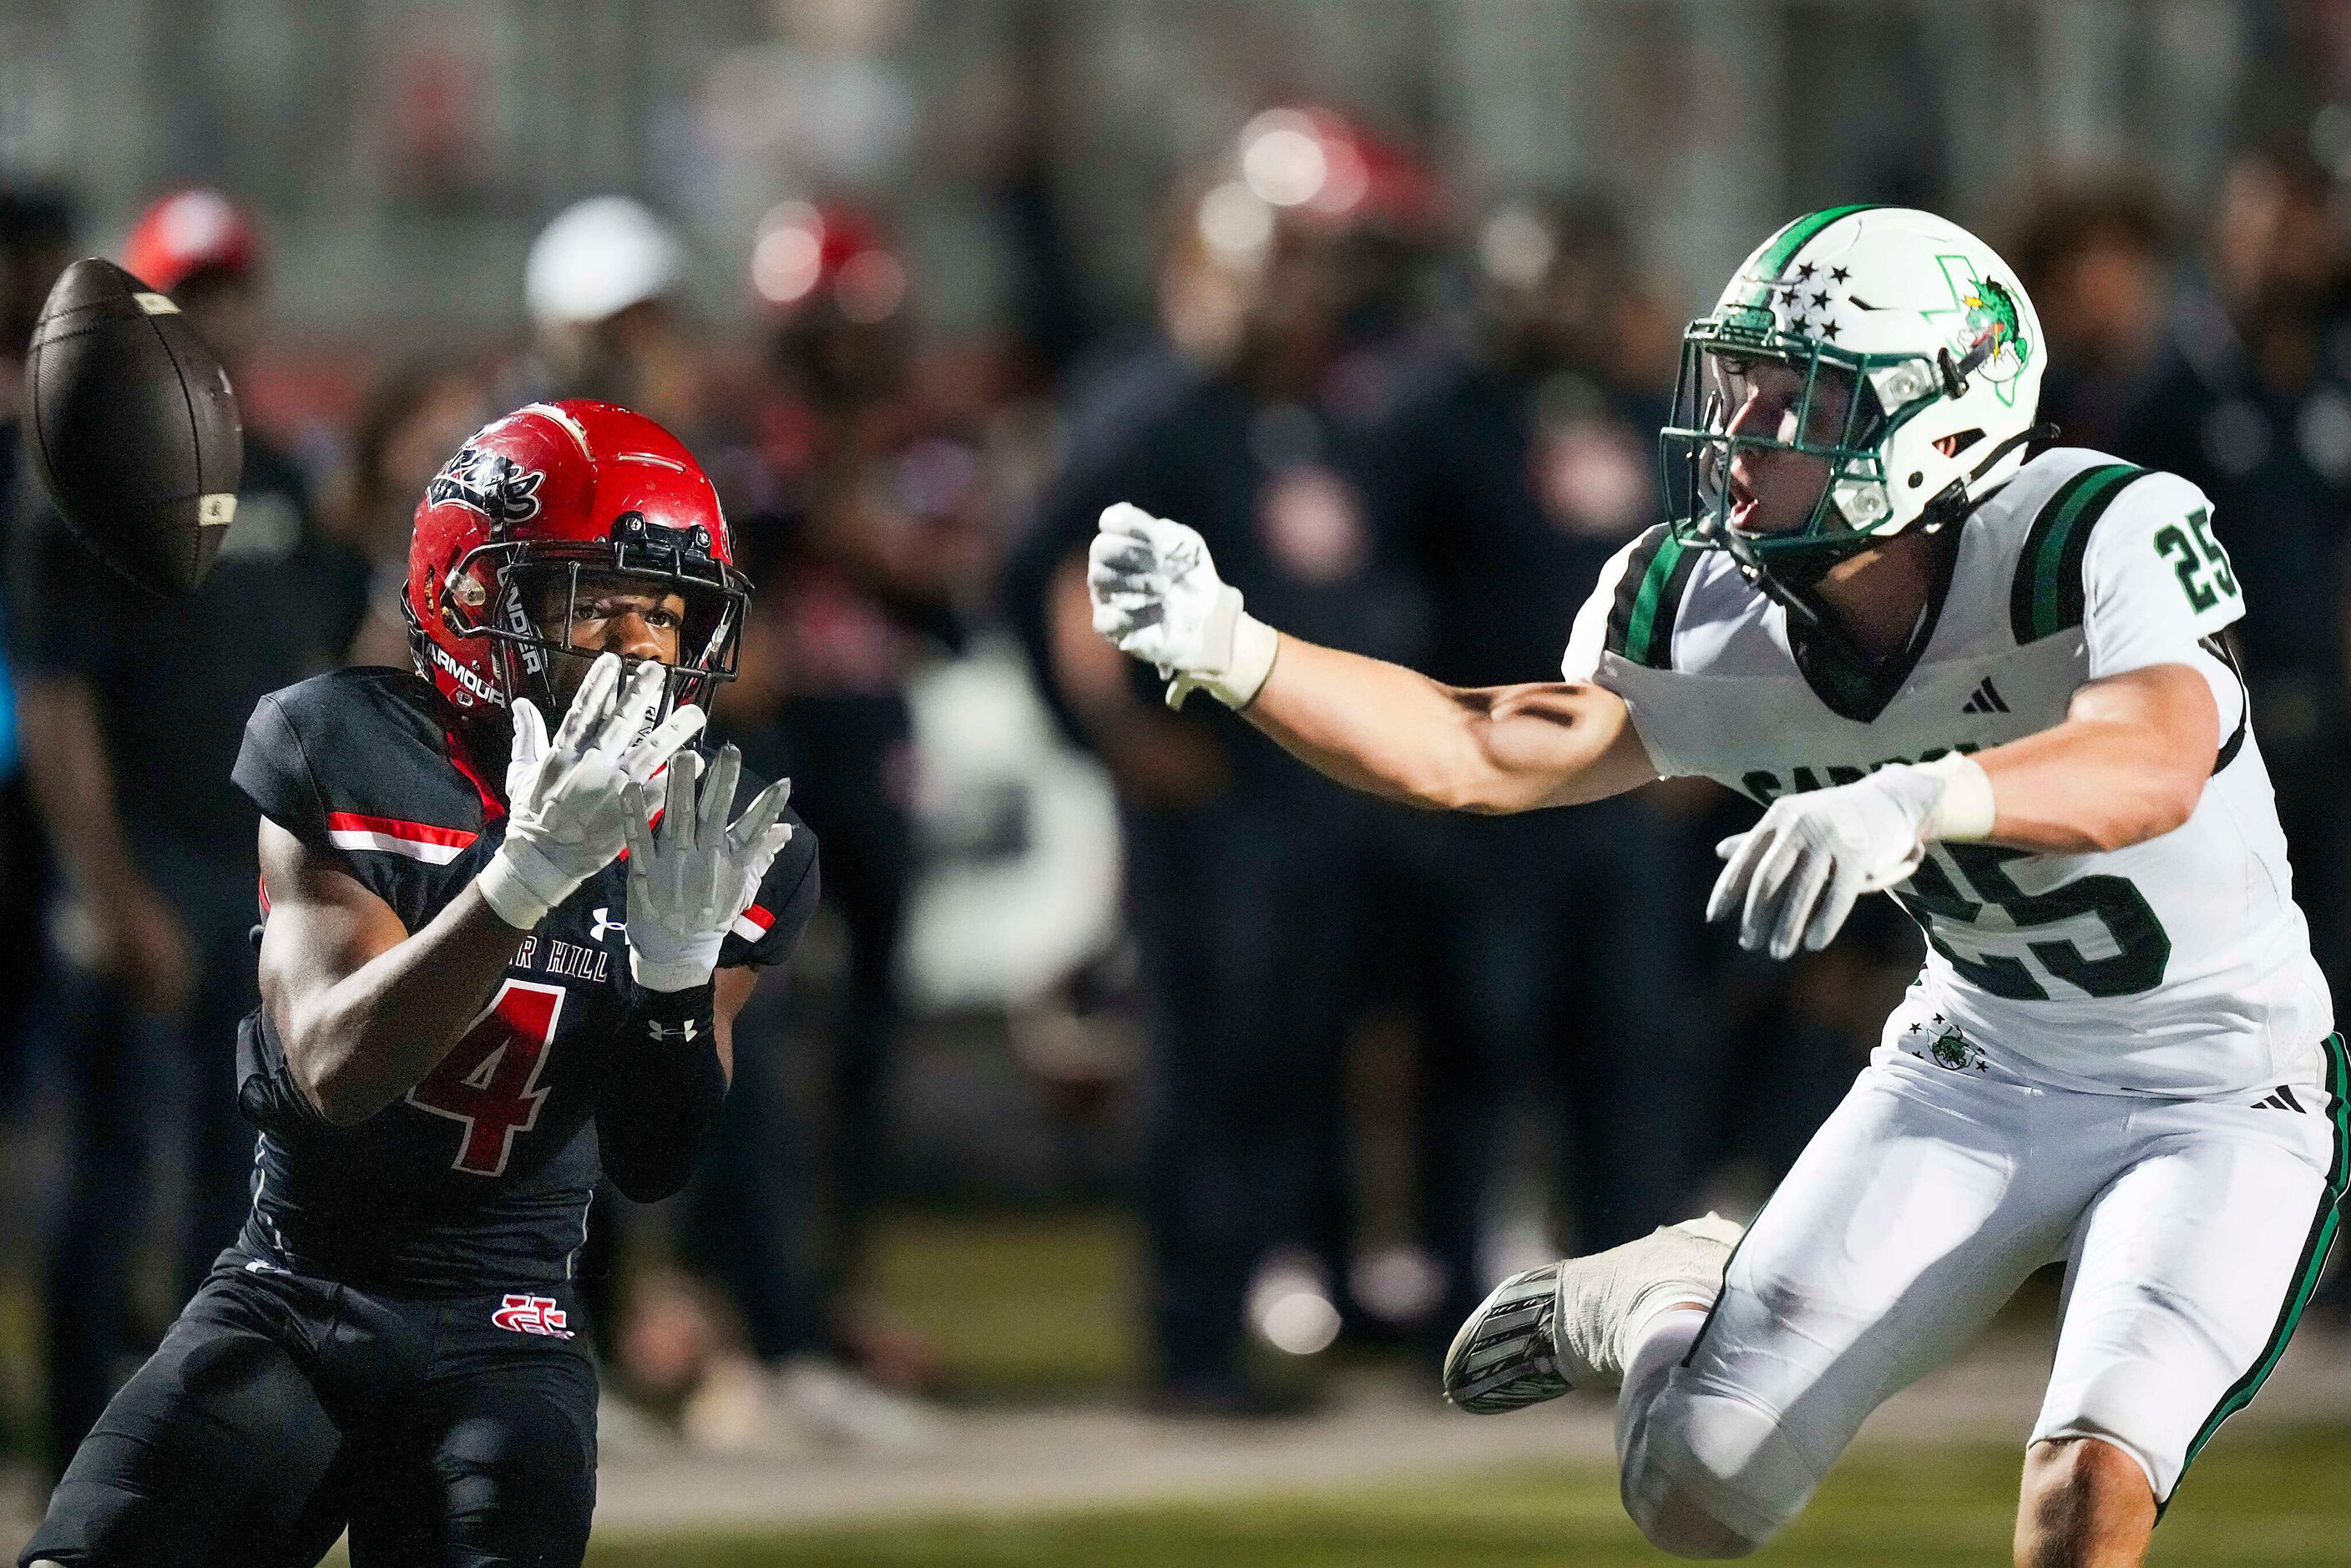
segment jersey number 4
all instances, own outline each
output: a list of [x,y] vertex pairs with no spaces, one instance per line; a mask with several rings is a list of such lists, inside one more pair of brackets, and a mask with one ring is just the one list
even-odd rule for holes
[[453,1168],[474,1176],[496,1176],[505,1171],[516,1135],[532,1127],[548,1090],[538,1088],[566,994],[561,988],[509,978],[471,1029],[427,1076],[406,1094],[407,1102],[419,1109],[462,1123],[463,1134]]
[[[2013,999],[2049,999],[2050,992],[2022,957],[1987,952],[1972,957],[1956,950],[1938,931],[1935,919],[1972,928],[1983,936],[2019,942],[2047,973],[2100,998],[2137,994],[2160,984],[2170,955],[2170,939],[2144,895],[2129,880],[2111,875],[2085,875],[2039,894],[2025,893],[2004,869],[2025,852],[1980,844],[1943,841],[1935,844],[1897,898],[1957,973],[1993,995]],[[2093,957],[2076,939],[2092,924],[2101,926],[2116,951]],[[2054,930],[2061,923],[2074,923],[2071,934]],[[1945,856],[1959,876],[1944,870]],[[1997,926],[1987,917],[2003,916]]]

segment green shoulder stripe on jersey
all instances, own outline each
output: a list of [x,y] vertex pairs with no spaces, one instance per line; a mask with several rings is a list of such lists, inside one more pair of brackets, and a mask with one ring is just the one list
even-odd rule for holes
[[[2226,1419],[2249,1404],[2283,1355],[2316,1287],[2339,1225],[2337,1209],[2351,1178],[2351,1065],[2342,1036],[2332,1033],[2324,1042],[2332,1152],[2326,1183],[2279,1315],[2263,1349],[2249,1369],[2227,1391],[2186,1448],[2182,1475]],[[2158,1517],[2170,1500],[2168,1496],[2158,1507]]]
[[1638,664],[1659,669],[1670,668],[1672,638],[1678,610],[1699,552],[1687,546],[1665,525],[1651,529],[1633,547],[1610,613],[1604,648]]
[[1784,227],[1769,242],[1758,264],[1758,270],[1765,277],[1778,277],[1802,246],[1835,222],[1853,214],[1874,209],[1882,204],[1852,204],[1816,211],[1795,219]]
[[2095,465],[2064,482],[2043,505],[2030,528],[2017,562],[2011,600],[2011,626],[2015,641],[2021,645],[2081,625],[2085,611],[2082,565],[2095,525],[2122,489],[2147,472],[2129,464]]

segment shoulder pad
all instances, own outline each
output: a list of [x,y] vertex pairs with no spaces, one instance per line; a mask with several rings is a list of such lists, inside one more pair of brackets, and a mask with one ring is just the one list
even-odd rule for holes
[[2041,506],[2027,528],[2017,559],[2011,594],[2011,630],[2016,643],[2022,644],[2081,626],[2085,610],[2083,560],[2096,523],[2125,488],[2146,476],[2148,470],[2112,460],[2090,463],[2059,485]]
[[262,698],[248,724],[232,779],[268,819],[314,848],[334,852],[414,926],[448,874],[505,810],[444,725],[434,694],[411,673],[381,668],[351,668],[317,676]]
[[1658,524],[1639,537],[1630,548],[1608,621],[1604,648],[1633,663],[1657,669],[1670,669],[1673,631],[1688,582],[1702,550],[1686,544],[1674,535],[1669,525]]

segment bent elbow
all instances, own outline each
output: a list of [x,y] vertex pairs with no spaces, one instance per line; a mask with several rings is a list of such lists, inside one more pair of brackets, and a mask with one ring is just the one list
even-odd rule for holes
[[284,1051],[287,1078],[321,1119],[338,1128],[347,1128],[367,1119],[386,1102],[370,1085],[357,1081],[344,1054],[323,1049],[306,1038],[298,1036],[287,1040]]
[[2142,802],[2141,810],[2127,816],[2117,814],[2084,827],[2078,843],[2069,847],[2069,852],[2108,853],[2163,836],[2187,824],[2201,798],[2201,780],[2187,789],[2167,789],[2152,794]]
[[2184,826],[2193,815],[2200,801],[2206,780],[2199,778],[2168,791],[2157,804],[2153,812],[2151,829],[2145,836],[2148,838],[2159,837]]
[[613,1159],[608,1153],[603,1162],[603,1172],[624,1197],[633,1203],[649,1204],[671,1197],[684,1186],[694,1169],[694,1162],[642,1158]]
[[1413,804],[1435,810],[1477,814],[1504,814],[1526,808],[1510,787],[1514,782],[1482,747],[1473,747],[1465,755],[1450,755],[1432,759],[1410,778],[1403,781],[1405,798]]
[[339,1129],[357,1125],[381,1106],[370,1101],[349,1082],[349,1075],[326,1069],[303,1067],[289,1061],[289,1073],[296,1086],[322,1119]]

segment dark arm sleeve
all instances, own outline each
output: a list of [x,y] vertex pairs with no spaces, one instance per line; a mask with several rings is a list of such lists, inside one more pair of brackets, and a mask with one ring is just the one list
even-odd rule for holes
[[[597,1125],[602,1167],[627,1197],[643,1203],[676,1192],[691,1175],[724,1101],[727,1082],[716,1051],[714,988],[706,984],[681,993],[642,993],[610,1061],[599,1091]],[[722,945],[720,967],[769,967],[784,963],[814,911],[820,889],[814,835],[795,817],[794,837],[770,867],[757,899]]]
[[692,1173],[724,1101],[727,1082],[716,1051],[713,987],[707,983],[680,993],[643,993],[614,1048],[600,1086],[596,1119],[601,1166],[625,1196],[636,1202],[653,1202],[679,1190]]

